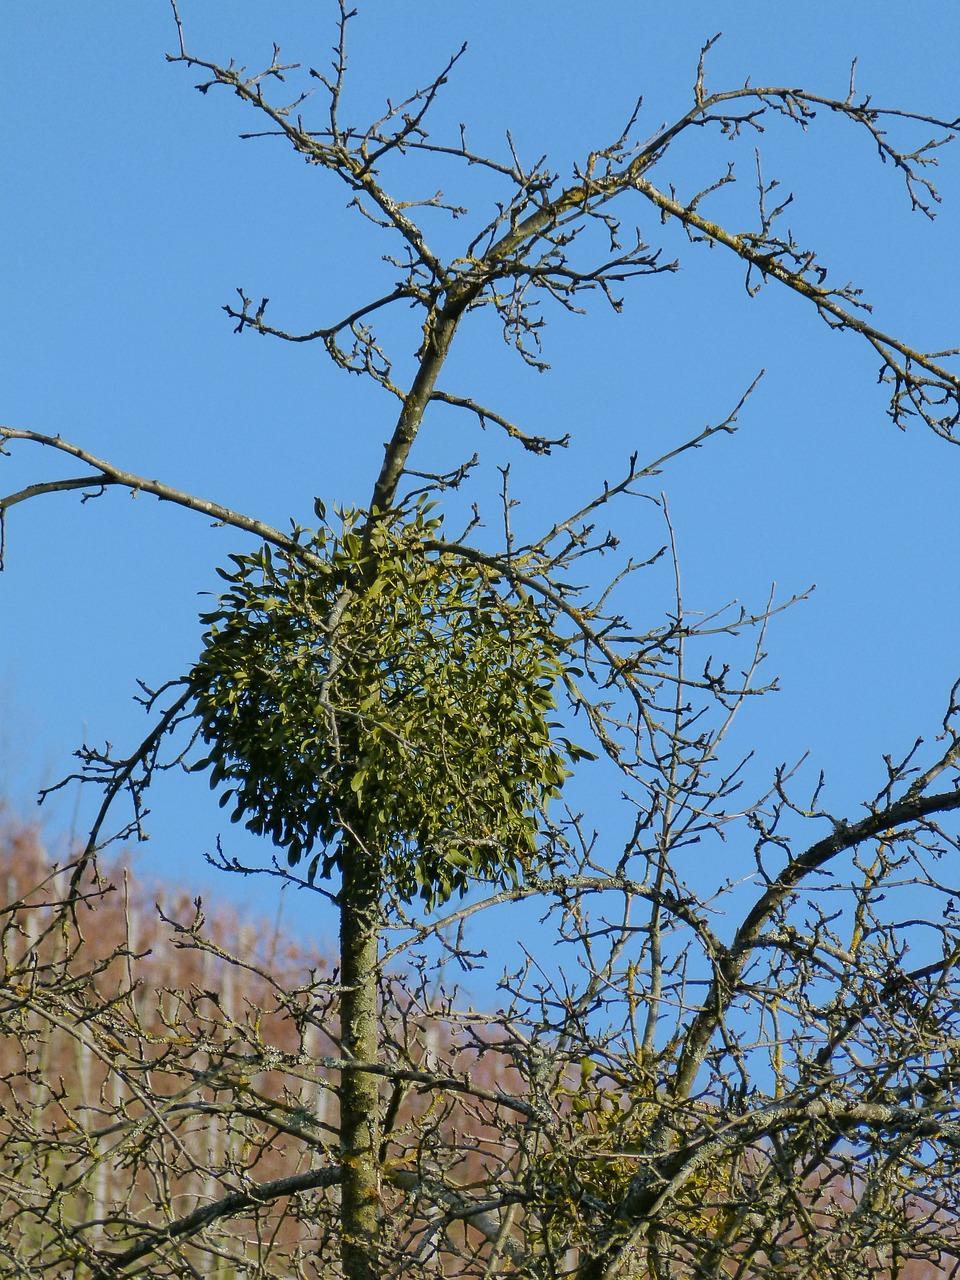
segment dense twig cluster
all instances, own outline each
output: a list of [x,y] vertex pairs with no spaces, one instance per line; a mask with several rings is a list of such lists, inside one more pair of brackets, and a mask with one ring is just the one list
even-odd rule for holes
[[[936,815],[958,806],[958,792],[932,789],[955,776],[960,745],[955,702],[950,702],[939,753],[922,765],[917,748],[889,768],[863,819],[847,824],[822,811],[817,796],[799,805],[782,775],[769,795],[731,809],[732,778],[707,779],[723,732],[710,733],[660,763],[629,839],[615,855],[571,817],[551,832],[556,870],[459,906],[426,924],[395,909],[380,987],[381,1037],[378,1061],[360,1064],[344,1058],[337,1031],[337,974],[265,959],[252,931],[237,943],[184,899],[150,921],[139,896],[101,884],[71,892],[72,865],[48,872],[22,836],[11,853],[3,933],[2,1051],[6,1080],[0,1163],[4,1223],[0,1275],[98,1275],[320,1276],[334,1273],[342,1170],[335,1096],[340,1072],[361,1065],[380,1082],[383,1225],[380,1256],[384,1275],[863,1275],[865,1256],[879,1275],[921,1276],[920,1259],[949,1273],[957,1256],[958,1027],[956,890],[938,872],[944,854],[959,851]],[[549,969],[531,953],[523,969],[501,979],[498,1012],[482,1014],[436,977],[436,964],[483,965],[462,932],[470,917],[531,897],[554,919],[563,960]],[[736,844],[739,828],[745,855],[709,900],[679,875],[685,849]],[[911,920],[891,909],[897,884],[908,879],[928,905]],[[830,823],[831,833],[802,849],[787,833],[792,818]],[[746,875],[751,903],[732,937],[724,930],[724,899],[741,897]]]
[[[268,297],[225,306],[237,331],[321,344],[337,368],[373,379],[400,407],[345,572],[297,522],[288,534],[249,515],[121,469],[58,436],[0,426],[0,444],[73,457],[84,474],[36,482],[0,498],[0,523],[15,504],[64,490],[145,492],[226,525],[281,553],[288,583],[328,577],[323,618],[295,611],[283,582],[267,604],[304,643],[256,648],[252,666],[231,671],[222,705],[259,680],[257,712],[286,714],[285,681],[295,662],[351,778],[368,775],[363,733],[388,730],[431,768],[401,770],[422,814],[438,793],[443,820],[415,831],[457,830],[470,773],[437,733],[407,730],[446,688],[425,688],[453,633],[495,600],[519,603],[563,660],[555,686],[567,699],[556,737],[571,760],[591,756],[610,800],[602,825],[540,796],[534,853],[503,876],[504,849],[448,884],[470,892],[434,915],[416,915],[361,793],[332,796],[328,828],[307,833],[335,846],[343,880],[336,892],[276,861],[264,872],[221,852],[217,865],[241,874],[260,872],[334,899],[341,912],[341,967],[299,978],[231,949],[183,906],[164,923],[183,970],[170,982],[144,954],[161,936],[125,916],[116,946],[84,942],[84,921],[110,910],[105,883],[89,888],[114,800],[127,794],[133,813],[111,838],[140,835],[147,786],[158,769],[196,765],[196,687],[183,675],[144,696],[153,727],[128,756],[85,745],[77,778],[104,786],[104,800],[85,849],[32,897],[18,884],[6,896],[0,1023],[12,1068],[0,1147],[1,1275],[38,1276],[398,1277],[664,1278],[906,1277],[960,1272],[958,891],[947,868],[958,847],[960,731],[955,687],[936,743],[885,758],[883,782],[855,816],[829,812],[821,778],[803,800],[804,771],[784,766],[763,786],[729,746],[734,719],[761,692],[767,622],[784,602],[697,614],[685,604],[668,501],[649,485],[676,456],[733,431],[751,386],[730,414],[646,465],[634,454],[622,475],[536,535],[516,536],[505,467],[500,546],[474,539],[479,513],[458,538],[423,530],[408,572],[439,575],[438,598],[448,600],[456,576],[485,585],[426,629],[425,659],[398,693],[401,658],[339,627],[361,613],[390,564],[376,549],[406,537],[424,500],[469,482],[477,455],[444,475],[413,470],[408,457],[433,406],[458,408],[539,456],[567,444],[567,435],[528,430],[472,396],[440,386],[447,355],[466,317],[492,306],[507,344],[542,371],[545,305],[577,310],[595,292],[620,311],[627,282],[678,268],[616,212],[629,198],[743,261],[748,293],[775,281],[806,300],[829,326],[861,335],[880,358],[895,423],[915,417],[955,444],[960,402],[955,350],[925,354],[874,325],[856,287],[840,284],[784,224],[789,204],[755,158],[757,209],[751,228],[727,229],[705,212],[737,170],[680,197],[665,173],[675,142],[690,131],[715,129],[735,145],[779,116],[806,130],[821,111],[853,123],[902,177],[912,206],[929,217],[938,198],[928,172],[957,122],[876,106],[854,90],[836,99],[781,85],[708,90],[703,48],[688,112],[643,140],[638,103],[621,132],[562,179],[543,158],[524,164],[511,138],[501,159],[474,152],[464,127],[438,143],[425,126],[463,49],[435,77],[361,128],[344,120],[349,10],[341,0],[332,68],[287,91],[297,67],[274,54],[259,72],[193,55],[176,4],[177,63],[198,74],[203,95],[223,87],[269,121],[265,130],[344,184],[358,213],[391,236],[388,288],[333,322],[296,333],[267,321]],[[475,917],[534,901],[556,936],[558,960],[527,951],[483,1013],[441,973],[464,972],[472,983],[489,960],[470,938]],[[460,226],[472,212],[442,193],[416,194],[417,162],[473,168],[489,181],[490,203],[450,257],[433,248],[419,212],[446,214]],[[663,543],[624,558],[613,512],[627,501],[651,502],[662,515]],[[407,384],[374,324],[397,303],[418,317],[416,367]],[[621,602],[638,573],[666,575],[667,612],[641,621]],[[262,776],[288,778],[310,753],[290,740]],[[445,723],[474,724],[494,759],[497,733],[463,701]],[[396,580],[384,596],[397,615],[424,609]],[[916,147],[890,135],[919,123],[934,136]],[[304,118],[314,80],[327,96],[319,121]],[[496,643],[513,642],[506,604]],[[340,734],[349,715],[364,732]]]

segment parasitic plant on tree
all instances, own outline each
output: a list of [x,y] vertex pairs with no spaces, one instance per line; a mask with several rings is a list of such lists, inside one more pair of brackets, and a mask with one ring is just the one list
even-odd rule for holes
[[554,688],[563,670],[563,645],[541,607],[490,568],[430,548],[441,538],[441,522],[421,502],[410,519],[372,525],[365,539],[353,514],[336,533],[324,527],[302,541],[307,561],[263,548],[234,558],[235,569],[221,572],[230,588],[203,621],[209,625],[203,653],[190,676],[213,785],[226,784],[220,803],[234,806],[232,817],[286,850],[290,866],[310,855],[308,880],[340,868],[339,840],[357,827],[372,859],[382,864],[392,890],[406,903],[416,896],[430,909],[482,878],[516,886],[536,854],[540,812],[568,775],[563,747],[555,741],[549,716],[555,708]]
[[[410,459],[438,408],[504,433],[505,443],[543,459],[569,442],[566,433],[529,431],[452,382],[448,357],[463,328],[485,312],[527,367],[543,371],[544,304],[578,312],[592,295],[621,310],[628,285],[679,268],[625,220],[629,209],[736,258],[750,292],[779,286],[878,358],[891,419],[957,444],[960,397],[955,351],[925,351],[893,334],[784,225],[788,206],[751,156],[758,199],[729,226],[707,215],[736,172],[681,193],[670,163],[681,138],[716,135],[735,149],[774,122],[806,131],[824,114],[855,128],[904,183],[912,208],[930,216],[938,198],[929,171],[956,120],[875,105],[850,83],[838,97],[762,81],[709,89],[703,47],[687,109],[644,136],[636,106],[623,128],[561,175],[544,159],[524,164],[510,138],[501,156],[474,151],[464,126],[431,137],[426,126],[463,49],[430,81],[363,126],[345,122],[346,40],[356,13],[339,3],[332,68],[302,70],[274,52],[259,71],[195,54],[173,3],[174,64],[198,76],[202,95],[225,90],[275,138],[348,192],[352,208],[389,238],[385,290],[305,332],[283,327],[244,290],[225,308],[237,331],[319,346],[338,370],[370,379],[389,405],[388,440],[361,509],[280,530],[258,516],[125,469],[58,435],[0,426],[0,445],[74,459],[82,473],[32,481],[0,498],[0,515],[51,493],[127,488],[201,515],[250,540],[233,556],[195,663],[143,697],[152,728],[128,755],[84,745],[77,778],[105,791],[57,918],[70,934],[118,797],[134,807],[120,835],[141,834],[145,792],[158,769],[206,772],[231,814],[286,854],[257,868],[222,854],[223,869],[266,875],[334,899],[340,925],[338,969],[291,989],[262,975],[284,1034],[266,1032],[258,1009],[227,1017],[202,986],[184,998],[190,1016],[145,1033],[132,992],[98,1003],[92,974],[61,1024],[110,1030],[118,1094],[129,1104],[115,1127],[87,1128],[70,1150],[81,1183],[104,1158],[109,1140],[128,1145],[159,1190],[154,1204],[128,1194],[111,1221],[80,1214],[59,1183],[42,1184],[53,1239],[16,1258],[17,1275],[54,1275],[67,1257],[92,1275],[185,1275],[220,1263],[259,1277],[341,1275],[347,1280],[455,1276],[596,1280],[905,1276],[909,1263],[958,1266],[960,930],[942,863],[958,853],[960,711],[954,687],[934,743],[887,755],[877,788],[853,817],[828,810],[820,779],[802,796],[800,774],[784,765],[759,786],[730,742],[733,720],[759,692],[767,622],[783,603],[696,612],[684,602],[673,525],[657,480],[672,461],[734,431],[755,381],[725,418],[589,487],[573,511],[549,509],[517,531],[508,467],[501,467],[500,539],[481,531],[478,509],[458,537],[444,531],[443,504],[475,479],[476,456],[447,471],[415,471]],[[559,965],[523,945],[488,1014],[444,978],[451,963],[470,975],[484,960],[467,931],[475,916],[532,900],[558,946]],[[476,206],[419,196],[407,173],[418,163],[469,176]],[[618,512],[639,499],[662,518],[656,539],[625,555]],[[606,790],[593,818],[580,812],[566,779],[593,754]],[[215,1160],[181,1135],[188,1105],[223,1126]],[[204,936],[201,912],[172,924],[179,946],[244,966]],[[269,1178],[242,1151],[265,1152],[282,1133],[287,1174]],[[390,322],[413,315],[410,368],[389,347]],[[173,1201],[169,1169],[204,1176],[192,1201]],[[630,590],[643,573],[668,603],[653,615]],[[323,1081],[335,1082],[336,1115],[301,1099]],[[26,1008],[30,961],[18,959],[12,1007]],[[889,907],[907,883],[920,906],[899,914]],[[172,1078],[160,1088],[150,1064],[160,1054]]]

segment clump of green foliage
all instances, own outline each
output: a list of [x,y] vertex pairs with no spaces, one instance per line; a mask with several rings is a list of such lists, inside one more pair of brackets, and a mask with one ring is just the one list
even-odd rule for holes
[[479,877],[514,884],[536,848],[540,809],[567,777],[566,755],[554,742],[551,720],[563,647],[533,600],[511,588],[489,567],[429,547],[439,539],[440,522],[425,504],[403,523],[376,522],[364,537],[359,516],[347,514],[336,533],[327,524],[302,538],[305,558],[262,548],[231,558],[234,568],[219,571],[229,588],[202,620],[208,628],[191,680],[213,788],[225,784],[220,805],[233,804],[232,818],[285,849],[291,866],[310,854],[309,876],[326,875],[337,865],[346,832],[380,858],[394,891],[406,902],[418,896],[432,908]]
[[[616,1210],[637,1174],[645,1171],[652,1156],[648,1140],[667,1103],[659,1097],[652,1074],[638,1062],[632,1077],[618,1082],[605,1075],[589,1057],[581,1062],[580,1078],[573,1087],[561,1082],[554,1093],[558,1124],[553,1143],[546,1145],[532,1163],[532,1184],[537,1226],[534,1230],[550,1256],[562,1257],[570,1247],[592,1251],[630,1237],[637,1222],[616,1217]],[[695,1234],[702,1239],[723,1233],[731,1206],[731,1160],[722,1154],[694,1172],[660,1212],[664,1225],[674,1222],[681,1234]],[[696,1115],[677,1111],[673,1119],[677,1139],[692,1133]],[[710,1124],[717,1118],[704,1108],[704,1119]]]

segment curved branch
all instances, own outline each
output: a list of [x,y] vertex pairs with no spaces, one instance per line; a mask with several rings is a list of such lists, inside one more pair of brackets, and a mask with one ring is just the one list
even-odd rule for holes
[[[658,889],[618,873],[604,876],[561,875],[535,880],[530,883],[501,891],[454,910],[433,921],[413,927],[413,941],[418,943],[491,907],[547,894],[594,893],[620,892],[656,905],[689,927],[699,938],[706,954],[712,958],[723,951],[723,947],[707,923],[694,908],[693,900],[685,900],[669,890]],[[410,947],[410,938],[385,952],[381,960],[381,967]]]
[[[21,502],[50,493],[82,489],[98,488],[102,491],[104,487],[118,482],[102,475],[95,474],[90,476],[35,483],[6,496],[0,496],[0,573],[3,569],[6,537],[6,511]],[[83,497],[82,501],[101,495],[89,492]]]
[[801,881],[839,855],[874,837],[932,815],[960,809],[960,790],[920,797],[909,797],[868,815],[856,824],[839,823],[832,834],[810,846],[805,852],[792,859],[761,895],[742,921],[731,944],[718,959],[717,970],[701,1007],[687,1031],[672,1088],[673,1096],[682,1097],[689,1095],[710,1042],[738,990],[739,981],[759,939],[764,925]]
[[0,513],[19,503],[44,494],[78,489],[103,487],[109,484],[116,484],[120,481],[98,474],[87,476],[35,483],[7,496],[0,496]]
[[460,1093],[479,1100],[506,1107],[529,1119],[537,1117],[537,1107],[523,1099],[500,1090],[489,1089],[473,1084],[468,1074],[462,1077],[402,1067],[395,1067],[387,1063],[375,1061],[369,1062],[346,1058],[325,1057],[318,1060],[318,1064],[327,1070],[361,1072],[391,1080],[421,1085],[427,1088],[456,1093]]

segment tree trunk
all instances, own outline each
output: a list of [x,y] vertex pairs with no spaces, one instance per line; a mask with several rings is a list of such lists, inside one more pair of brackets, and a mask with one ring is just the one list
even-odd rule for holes
[[[357,841],[343,841],[343,878],[340,909],[341,984],[340,1021],[343,1056],[365,1064],[376,1061],[378,1054],[378,1002],[377,969],[382,875],[377,857]],[[345,1280],[380,1280],[379,1249],[380,1194],[378,1161],[380,1120],[378,1078],[368,1072],[345,1069],[342,1074],[340,1089],[340,1123],[343,1166],[341,1258]]]

